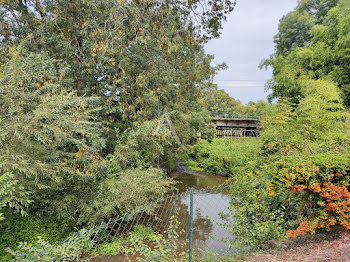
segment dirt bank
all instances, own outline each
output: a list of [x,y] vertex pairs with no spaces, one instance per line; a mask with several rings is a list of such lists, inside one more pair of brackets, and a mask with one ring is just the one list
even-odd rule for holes
[[319,235],[308,239],[294,241],[287,244],[278,250],[257,254],[241,261],[248,262],[317,262],[350,262],[350,231],[340,231],[332,233]]

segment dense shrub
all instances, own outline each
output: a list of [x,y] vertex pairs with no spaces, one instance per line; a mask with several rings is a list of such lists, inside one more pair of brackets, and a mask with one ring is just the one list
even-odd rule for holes
[[[96,243],[91,240],[91,236],[95,234],[100,233],[102,229],[94,228],[88,230],[84,229],[72,235],[63,242],[56,245],[51,245],[41,237],[35,244],[20,243],[19,250],[11,252],[19,262],[24,257],[30,261],[78,261],[88,261],[92,258],[101,258],[105,256],[120,255],[127,257],[144,256],[137,261],[188,261],[188,257],[186,252],[182,252],[187,241],[179,238],[179,224],[176,219],[172,217],[166,231],[162,234],[156,233],[152,228],[141,225],[135,226],[134,230],[126,235],[121,235],[113,237],[108,242],[102,243]],[[109,230],[106,228],[104,233],[108,234]]]
[[[348,152],[333,152],[314,155],[308,154],[297,156],[289,156],[275,162],[275,170],[271,172],[273,178],[272,183],[268,188],[269,194],[274,195],[276,191],[281,190],[291,191],[290,193],[293,198],[292,202],[294,203],[293,213],[289,214],[293,220],[293,224],[287,232],[288,236],[292,238],[309,233],[315,233],[316,230],[322,228],[329,230],[331,226],[338,224],[349,230],[350,228],[350,191],[349,193],[350,155]],[[292,203],[285,203],[290,205]]]
[[[75,0],[67,1],[29,1],[0,1],[0,128],[5,132],[0,134],[0,208],[5,206],[40,216],[51,214],[68,219],[80,227],[88,223],[92,225],[141,206],[162,195],[171,183],[163,174],[165,170],[174,166],[173,162],[179,147],[193,141],[195,133],[206,124],[208,115],[203,104],[204,94],[213,84],[212,78],[220,67],[211,66],[212,57],[204,52],[204,44],[209,38],[219,37],[222,24],[229,12],[233,11],[234,1],[222,0],[208,3],[203,0],[188,4],[186,0],[156,1]],[[201,14],[200,22],[193,17],[199,9]]]
[[57,74],[65,72],[63,66],[56,69],[56,60],[52,59],[46,54],[35,54],[19,49],[9,51],[6,63],[0,65],[0,207],[7,206],[23,213],[28,212],[39,215],[54,214],[59,217],[70,219],[79,227],[88,223],[93,224],[143,205],[153,198],[157,198],[167,191],[171,183],[163,175],[165,153],[175,151],[175,146],[168,126],[162,121],[145,121],[135,129],[128,129],[124,132],[114,129],[113,145],[114,151],[109,154],[105,154],[106,139],[103,124],[100,120],[101,106],[101,99],[97,97],[81,97],[67,89],[64,82]]
[[262,247],[273,239],[294,238],[298,236],[323,230],[328,230],[333,226],[338,225],[350,230],[350,196],[349,189],[350,181],[349,177],[350,165],[350,138],[349,125],[350,115],[345,109],[340,98],[340,93],[337,87],[329,81],[299,80],[305,91],[305,97],[297,106],[281,100],[265,118],[262,123],[263,127],[262,137],[263,147],[257,162],[247,164],[246,172],[235,178],[231,191],[234,214],[233,231],[238,235],[241,242],[248,246],[255,246]]
[[201,141],[195,145],[188,161],[187,160],[188,166],[197,170],[203,170],[207,172],[227,176],[231,176],[243,171],[248,162],[255,160],[261,148],[261,140],[257,138],[236,138],[234,139],[214,139],[211,143],[205,140]]
[[73,227],[68,225],[62,221],[53,216],[46,216],[42,218],[30,214],[27,216],[22,216],[21,214],[15,213],[10,209],[6,208],[4,210],[4,220],[0,222],[0,261],[6,261],[10,259],[11,255],[5,251],[6,247],[15,250],[19,242],[26,242],[32,244],[37,242],[39,235],[49,243],[53,244],[57,241],[65,240],[74,230]]

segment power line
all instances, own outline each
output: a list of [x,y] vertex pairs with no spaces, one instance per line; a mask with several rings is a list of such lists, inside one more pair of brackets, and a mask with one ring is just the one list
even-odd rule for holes
[[220,86],[219,84],[219,88],[224,89],[234,89],[245,88],[249,89],[250,88],[265,88],[265,86]]
[[244,79],[246,80],[214,80],[217,82],[265,82],[269,80],[250,80]]

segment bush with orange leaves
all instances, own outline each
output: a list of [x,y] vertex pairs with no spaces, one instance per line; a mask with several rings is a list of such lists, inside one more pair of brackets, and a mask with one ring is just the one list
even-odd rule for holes
[[[289,208],[289,213],[291,228],[287,230],[287,237],[294,238],[309,233],[313,234],[318,230],[322,229],[329,230],[332,226],[339,225],[350,231],[350,204],[349,179],[350,169],[347,165],[350,161],[350,156],[344,152],[340,153],[333,152],[333,154],[310,154],[296,155],[285,157],[274,163],[275,167],[272,173],[272,181],[268,188],[270,192],[278,191],[290,195],[283,204],[293,206],[293,208]],[[292,198],[291,202],[287,201]]]
[[297,105],[281,99],[271,107],[269,112],[262,121],[262,153],[253,161],[246,166],[246,172],[241,174],[235,174],[231,192],[233,201],[234,218],[232,228],[240,242],[252,247],[267,247],[270,240],[293,238],[307,234],[314,234],[337,225],[350,230],[350,114],[344,106],[339,89],[330,81],[301,78],[297,81],[303,91],[303,97]]
[[271,165],[263,172],[268,173],[270,168],[268,191],[270,189],[272,195],[280,191],[280,202],[286,207],[288,219],[287,235],[292,238],[309,233],[314,233],[318,230],[323,229],[329,230],[332,226],[338,225],[350,230],[350,195],[349,191],[350,177],[350,115],[343,105],[339,90],[332,82],[320,80],[299,79],[299,84],[303,87],[304,97],[297,106],[282,100],[276,111],[263,120],[263,131],[264,151],[271,161]]

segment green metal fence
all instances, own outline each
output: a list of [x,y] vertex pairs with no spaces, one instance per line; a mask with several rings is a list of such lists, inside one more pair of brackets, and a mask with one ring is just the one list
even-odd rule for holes
[[182,193],[173,193],[134,212],[122,215],[94,227],[79,231],[64,241],[58,242],[53,245],[48,244],[43,241],[34,246],[24,245],[25,254],[18,254],[14,261],[94,261],[99,262],[106,261],[191,261],[198,260],[207,253],[224,254],[234,254],[238,251],[230,245],[234,237],[225,226],[230,218],[230,200],[227,186],[222,186],[218,188],[202,190],[190,189]]

